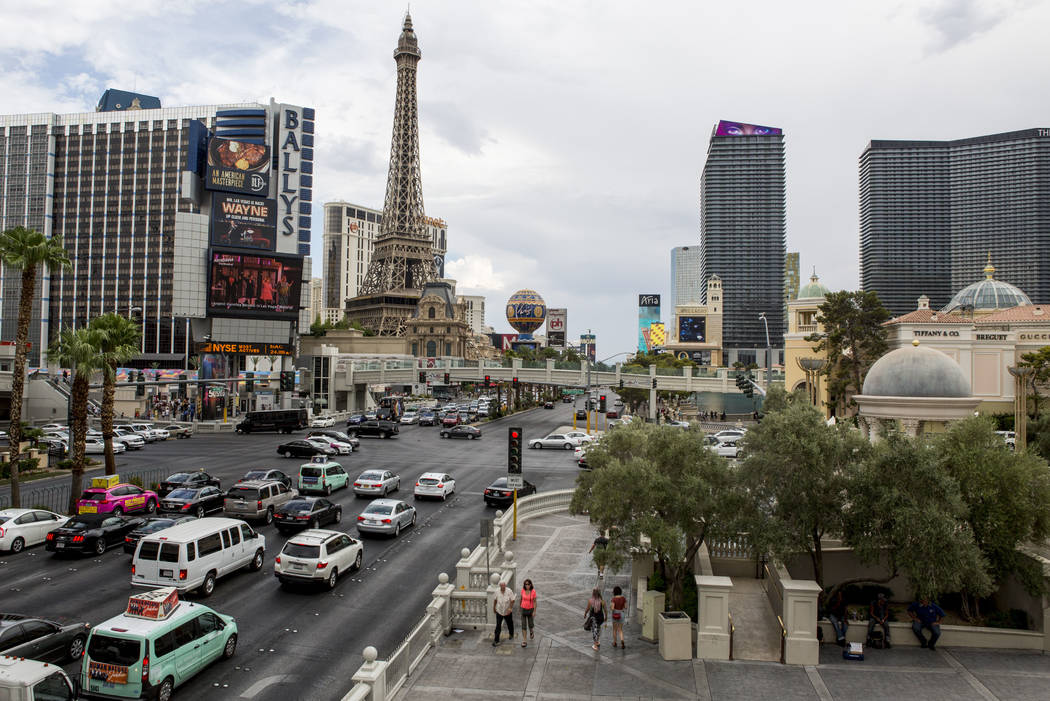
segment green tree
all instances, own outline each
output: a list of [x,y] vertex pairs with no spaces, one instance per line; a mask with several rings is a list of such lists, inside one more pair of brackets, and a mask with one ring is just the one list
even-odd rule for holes
[[44,266],[52,272],[60,268],[70,269],[71,264],[60,235],[56,234],[49,239],[39,232],[19,226],[5,231],[0,236],[0,259],[7,267],[21,270],[21,286],[15,344],[15,355],[12,376],[9,436],[11,468],[10,477],[12,507],[21,507],[21,497],[18,473],[18,464],[22,434],[22,413],[29,329],[39,267]]
[[691,575],[693,559],[705,539],[728,534],[727,527],[737,506],[731,471],[727,461],[706,449],[703,433],[635,423],[610,432],[588,452],[588,461],[594,469],[580,474],[570,507],[572,514],[589,513],[591,521],[599,530],[608,531],[610,542],[605,551],[595,554],[596,564],[618,568],[636,552],[648,552],[655,558],[660,573],[668,584],[668,603],[671,608],[682,608],[684,578]]
[[1033,368],[1033,372],[1028,381],[1031,389],[1032,407],[1032,415],[1040,416],[1040,408],[1041,396],[1039,392],[1039,386],[1050,381],[1050,346],[1045,346],[1036,351],[1023,354],[1018,365]]
[[73,374],[70,407],[70,456],[72,463],[70,497],[68,513],[75,513],[76,501],[83,490],[83,477],[85,469],[85,447],[87,427],[87,411],[90,377],[92,373],[98,366],[98,359],[100,352],[100,334],[87,328],[63,330],[56,341],[49,349],[49,357],[64,367],[72,368]]
[[738,522],[738,531],[747,532],[755,548],[786,562],[794,556],[805,553],[810,558],[816,581],[824,587],[824,573],[822,541],[825,536],[837,536],[843,533],[849,471],[854,462],[862,458],[871,447],[858,432],[843,424],[828,426],[820,411],[805,401],[804,395],[789,395],[780,388],[771,389],[773,407],[782,406],[781,410],[768,412],[762,422],[750,429],[741,443],[745,457],[739,468],[740,483],[747,497]]
[[837,409],[840,416],[849,415],[856,406],[852,396],[861,392],[865,375],[872,364],[887,351],[885,322],[891,318],[890,312],[880,302],[876,293],[859,291],[830,292],[819,308],[817,322],[823,326],[825,332],[809,335],[806,340],[815,344],[815,351],[827,353],[828,363],[822,374],[826,375],[830,401]]
[[[1041,592],[1044,588],[1041,571],[1032,560],[1018,550],[1018,546],[1030,542],[1043,542],[1050,534],[1050,470],[1045,460],[1029,452],[1013,452],[994,431],[990,418],[977,416],[953,423],[946,432],[935,438],[938,465],[959,484],[963,500],[968,510],[967,518],[978,546],[987,562],[988,575],[996,585],[1013,573],[1032,592]],[[975,618],[980,615],[977,597],[984,595],[979,589],[969,591],[973,599],[964,598],[965,611]]]
[[100,417],[105,451],[105,473],[109,475],[116,474],[115,458],[112,445],[114,430],[114,410],[116,375],[118,366],[138,356],[141,336],[138,324],[130,319],[115,313],[107,313],[93,319],[87,327],[96,333],[99,344],[99,354],[96,365],[102,370],[103,388]]

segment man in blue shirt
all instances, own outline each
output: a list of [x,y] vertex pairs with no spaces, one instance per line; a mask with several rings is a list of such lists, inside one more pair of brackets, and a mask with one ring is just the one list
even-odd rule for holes
[[[931,602],[928,597],[921,597],[919,601],[913,603],[908,607],[907,612],[912,621],[912,628],[913,632],[920,642],[921,647],[935,650],[935,645],[941,634],[940,623],[946,613],[936,604]],[[923,627],[930,631],[930,638],[928,642],[922,631]]]

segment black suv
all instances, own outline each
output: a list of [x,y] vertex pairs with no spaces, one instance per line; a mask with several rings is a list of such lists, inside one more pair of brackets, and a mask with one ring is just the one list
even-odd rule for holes
[[361,436],[371,436],[376,437],[389,438],[399,433],[399,427],[398,423],[381,419],[376,419],[372,420],[367,420],[359,424],[347,426],[347,434],[352,437]]

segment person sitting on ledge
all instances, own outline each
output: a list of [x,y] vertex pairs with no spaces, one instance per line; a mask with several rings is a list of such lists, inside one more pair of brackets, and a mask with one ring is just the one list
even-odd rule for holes
[[[912,621],[912,629],[922,648],[927,648],[934,651],[936,644],[941,634],[940,621],[944,618],[945,612],[936,604],[931,602],[929,597],[923,596],[918,601],[914,602],[908,607],[907,612]],[[930,631],[930,640],[926,639],[922,631],[924,627]]]

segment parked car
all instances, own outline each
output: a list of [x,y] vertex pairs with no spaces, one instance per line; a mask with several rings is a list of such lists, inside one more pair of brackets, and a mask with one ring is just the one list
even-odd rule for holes
[[745,436],[748,429],[740,428],[738,429],[727,429],[716,432],[713,436],[720,441],[729,440],[736,440]]
[[66,425],[57,423],[47,423],[39,427],[40,430],[45,432],[56,431],[68,433],[68,428]]
[[384,497],[391,492],[396,491],[400,488],[400,477],[389,470],[367,470],[359,475],[353,482],[355,496],[379,496]]
[[325,429],[314,429],[309,432],[307,437],[327,437],[339,442],[350,444],[354,451],[358,450],[360,446],[360,439],[350,436],[344,432],[334,428],[327,428]]
[[672,421],[668,421],[665,425],[673,427],[682,428],[686,429],[690,428],[690,424],[688,421],[678,420],[674,420]]
[[442,428],[440,435],[443,438],[463,438],[471,440],[482,438],[482,431],[478,428],[468,425],[458,425],[450,428]]
[[[508,481],[506,477],[501,477],[493,482],[489,487],[484,490],[483,497],[487,506],[507,506],[513,503],[514,495],[514,491],[508,487]],[[523,480],[523,487],[517,490],[519,498],[535,493],[536,489],[535,485],[527,481]]]
[[137,425],[126,424],[115,428],[115,432],[118,429],[134,433],[142,438],[147,443],[154,443],[157,439],[154,433],[150,430],[148,428],[144,430],[136,427]]
[[709,445],[708,448],[720,456],[734,459],[738,457],[741,452],[736,440],[729,440],[721,441],[713,445]]
[[399,428],[397,422],[379,419],[367,420],[355,426],[348,427],[347,433],[352,436],[367,436],[389,438],[399,433]]
[[221,487],[221,482],[220,478],[214,477],[202,470],[195,472],[186,472],[176,473],[164,479],[159,485],[158,493],[163,497],[173,490],[183,488],[189,488],[194,489],[206,486],[213,486],[217,488]]
[[421,475],[417,480],[414,487],[414,498],[417,500],[424,497],[434,497],[439,498],[443,501],[446,500],[447,496],[455,492],[455,481],[453,477],[447,473],[433,472],[428,472]]
[[357,518],[357,528],[360,533],[372,533],[390,535],[397,537],[404,528],[414,526],[416,522],[416,509],[402,500],[384,499],[376,499],[368,505]]
[[119,438],[132,438],[132,444],[138,444],[134,447],[139,448],[144,447],[145,443],[154,442],[142,434],[134,431],[125,426],[114,427],[114,439]]
[[554,409],[554,403],[551,401],[546,401],[544,404],[544,409]]
[[441,423],[442,427],[447,428],[459,425],[461,422],[460,416],[455,413],[448,413],[442,418]]
[[83,514],[72,517],[62,526],[53,530],[47,534],[45,548],[49,551],[55,553],[103,554],[109,547],[123,542],[126,535],[143,524],[145,519],[119,516],[108,514]]
[[298,490],[304,494],[309,491],[322,493],[329,496],[333,490],[347,488],[350,482],[349,476],[339,463],[330,461],[317,455],[311,462],[300,466],[298,482]]
[[[11,613],[0,613],[0,655],[59,663],[78,661],[84,652],[86,641],[90,631],[90,624],[83,622],[64,624],[46,619]],[[3,697],[14,699],[29,698],[16,695]],[[50,697],[39,695],[35,698],[43,700]]]
[[610,409],[612,410],[607,410],[605,415],[607,419],[616,419],[620,416],[618,411],[614,409]]
[[[105,451],[105,445],[101,438],[85,438],[85,454],[103,454]],[[115,440],[112,446],[114,454],[120,454],[126,451],[124,444]]]
[[283,484],[290,489],[292,485],[292,478],[288,476],[280,470],[270,469],[258,469],[247,472],[243,477],[238,480],[238,483],[254,480],[267,481],[275,481]]
[[587,411],[580,409],[575,412],[575,418],[578,420],[587,420]]
[[164,516],[162,517],[153,517],[145,519],[144,523],[130,532],[125,536],[123,549],[126,554],[134,554],[138,542],[141,538],[182,523],[196,520],[195,516]]
[[202,519],[206,514],[217,511],[222,511],[224,507],[224,495],[217,486],[206,486],[198,488],[180,488],[174,490],[162,498],[159,513],[191,514]]
[[[123,444],[126,450],[141,450],[145,445],[145,440],[138,434],[128,431],[119,432],[115,428],[112,440],[115,445],[118,441]],[[101,431],[98,436],[101,437]]]
[[13,553],[20,553],[24,548],[45,542],[48,533],[63,525],[67,521],[67,517],[45,510],[17,508],[0,509],[0,551],[7,551]]
[[229,489],[225,496],[224,509],[228,516],[255,520],[262,520],[267,524],[272,523],[274,511],[286,502],[298,496],[298,492],[294,489],[290,489],[280,482],[259,480],[238,483]]
[[109,488],[86,488],[77,502],[77,514],[98,514],[111,513],[117,516],[132,512],[144,512],[152,515],[156,510],[160,499],[156,493],[131,484],[121,483]]
[[564,436],[573,443],[574,447],[594,441],[595,437],[582,431],[569,431],[564,433]]
[[274,512],[274,522],[278,530],[283,533],[293,530],[303,528],[315,529],[322,525],[330,523],[337,524],[342,521],[342,506],[321,497],[298,497],[287,502]]
[[277,453],[285,457],[308,458],[318,455],[333,455],[338,454],[336,450],[330,447],[312,443],[305,440],[292,440],[277,446]]
[[184,426],[176,424],[171,424],[163,428],[163,430],[167,431],[170,435],[179,439],[186,438],[191,438],[193,434],[192,428],[188,426]]
[[539,438],[529,441],[529,447],[533,449],[553,448],[558,449],[570,450],[574,448],[577,442],[573,439],[569,438],[564,434],[550,434],[543,438]]
[[334,589],[341,574],[359,570],[362,564],[364,547],[360,541],[340,532],[327,530],[310,529],[289,539],[275,559],[274,573],[282,585],[299,582],[322,582],[330,589]]
[[319,447],[327,447],[332,449],[336,455],[348,455],[353,452],[353,448],[352,444],[339,441],[326,436],[308,436],[305,441]]
[[317,416],[312,419],[310,425],[311,428],[327,428],[335,426],[335,418],[329,415],[320,415],[322,416]]

